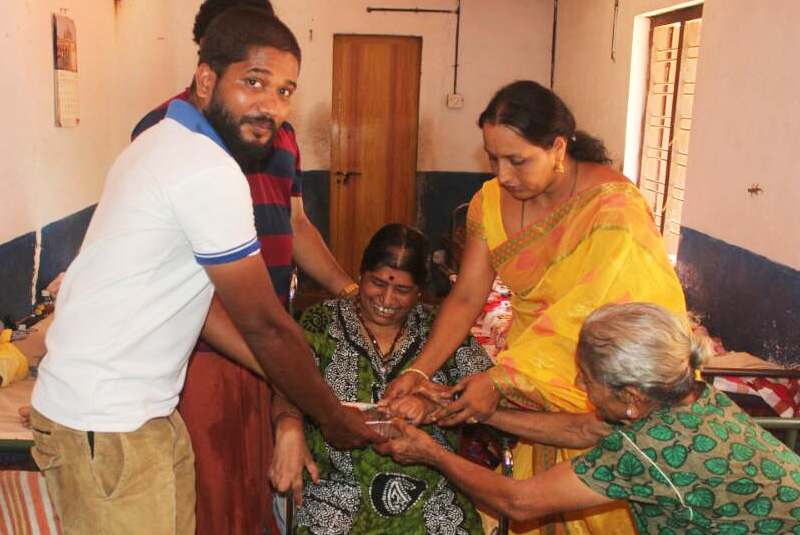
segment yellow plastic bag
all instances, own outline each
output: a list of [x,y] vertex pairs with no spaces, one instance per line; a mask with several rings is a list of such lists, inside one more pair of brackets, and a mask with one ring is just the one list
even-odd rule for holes
[[5,329],[0,334],[0,387],[5,387],[17,381],[27,378],[29,365],[27,359],[22,353],[11,341],[12,329]]

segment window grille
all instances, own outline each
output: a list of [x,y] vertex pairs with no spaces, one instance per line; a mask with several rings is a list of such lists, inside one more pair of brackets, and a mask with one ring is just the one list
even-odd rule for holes
[[664,236],[668,253],[674,256],[677,252],[689,154],[689,142],[692,125],[692,112],[695,92],[697,64],[700,46],[702,21],[702,4],[651,18],[649,78],[645,113],[639,185],[652,210],[656,224]]

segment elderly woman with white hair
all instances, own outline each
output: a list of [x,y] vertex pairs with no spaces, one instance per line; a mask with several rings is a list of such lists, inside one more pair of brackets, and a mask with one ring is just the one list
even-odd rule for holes
[[[718,533],[734,535],[788,533],[800,534],[800,458],[758,425],[725,395],[695,378],[707,355],[707,341],[693,335],[674,315],[651,303],[607,304],[588,316],[581,330],[577,352],[578,385],[586,391],[599,416],[613,426],[610,434],[601,439],[593,449],[522,482],[506,478],[447,452],[413,427],[397,420],[402,435],[377,448],[402,462],[428,464],[440,470],[472,498],[515,519],[524,520],[606,504],[621,499],[629,502],[639,533],[665,535]],[[547,434],[552,441],[573,447],[586,446],[585,439],[575,432],[573,415],[525,413],[499,410],[486,422],[522,436]]]

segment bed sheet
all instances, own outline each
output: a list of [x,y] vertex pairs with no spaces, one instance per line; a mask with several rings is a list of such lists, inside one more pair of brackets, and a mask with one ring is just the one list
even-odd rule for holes
[[506,347],[506,340],[513,316],[510,303],[512,292],[497,278],[494,282],[490,294],[482,311],[471,328],[471,333],[483,347],[493,362],[495,362],[497,354]]

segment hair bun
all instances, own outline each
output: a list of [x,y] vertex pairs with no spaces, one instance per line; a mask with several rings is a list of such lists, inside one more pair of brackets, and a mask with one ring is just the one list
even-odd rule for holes
[[712,355],[711,340],[705,335],[694,333],[690,333],[690,347],[689,364],[692,369],[698,369],[702,367]]

